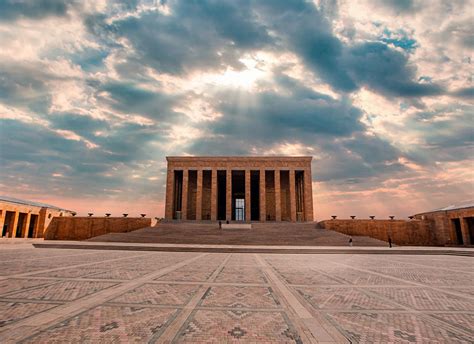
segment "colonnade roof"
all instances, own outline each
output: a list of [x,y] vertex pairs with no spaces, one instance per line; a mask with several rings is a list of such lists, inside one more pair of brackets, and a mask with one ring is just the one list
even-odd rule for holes
[[31,206],[43,208],[47,208],[62,211],[73,212],[73,211],[66,209],[43,203],[34,201],[24,200],[8,196],[6,196],[0,195],[0,202],[4,202],[13,203],[29,206]]

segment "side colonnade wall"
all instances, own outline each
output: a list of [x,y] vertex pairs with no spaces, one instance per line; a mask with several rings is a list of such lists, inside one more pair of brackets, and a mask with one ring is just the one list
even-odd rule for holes
[[385,241],[390,237],[393,243],[400,245],[439,245],[443,244],[438,239],[432,230],[430,222],[425,220],[412,220],[408,221],[402,220],[391,220],[337,219],[325,220],[318,223],[322,228],[336,231],[344,234],[356,236],[366,236]]
[[109,233],[123,233],[151,226],[152,222],[151,218],[107,217],[54,217],[44,235],[45,240],[83,240]]

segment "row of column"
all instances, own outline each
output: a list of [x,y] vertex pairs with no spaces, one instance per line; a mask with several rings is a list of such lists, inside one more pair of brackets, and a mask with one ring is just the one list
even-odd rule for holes
[[[13,218],[13,222],[12,224],[8,224],[8,237],[10,238],[14,238],[18,236],[16,236],[17,230],[20,214],[22,212],[16,211],[10,211],[14,213]],[[31,213],[24,213],[22,214],[26,214],[26,218],[23,223],[22,226],[21,231],[23,235],[22,238],[27,238],[31,220]],[[6,214],[6,210],[5,213],[0,219],[0,228],[3,234],[3,229],[5,224]],[[38,220],[35,224],[35,228],[37,225],[38,227]],[[36,227],[33,231],[36,232]]]
[[[309,221],[313,221],[312,206],[311,170],[304,170],[304,186],[303,190],[304,204],[303,213],[305,217],[301,220]],[[174,206],[172,201],[175,195],[172,194],[174,187],[174,170],[169,168],[167,178],[167,188],[165,218],[173,219]],[[266,192],[265,169],[259,169],[260,221],[266,221]],[[289,173],[290,213],[290,221],[297,221],[296,210],[296,199],[295,170],[290,168]],[[211,221],[217,221],[217,169],[211,169]],[[245,220],[250,222],[251,216],[251,169],[245,169]],[[275,205],[275,213],[276,221],[281,221],[281,195],[280,170],[274,170]],[[226,219],[231,221],[232,215],[232,169],[226,169]],[[196,215],[196,220],[202,220],[202,199],[203,169],[197,169]],[[181,208],[182,219],[186,221],[187,213],[188,179],[189,169],[182,169],[183,173],[183,178]]]
[[459,219],[460,226],[462,239],[463,241],[463,245],[474,245],[474,242],[471,241],[470,231],[469,229],[468,218],[462,217],[457,218],[453,217],[455,218],[450,218],[447,220],[451,222],[447,228],[453,228],[451,229],[454,233],[454,237],[456,241],[457,238],[455,225],[453,224],[453,220],[458,219]]

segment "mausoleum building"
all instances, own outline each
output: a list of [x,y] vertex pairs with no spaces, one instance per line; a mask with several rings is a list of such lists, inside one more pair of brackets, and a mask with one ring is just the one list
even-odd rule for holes
[[308,156],[294,157],[277,156],[255,157],[200,157],[183,156],[179,157],[168,157],[165,212],[165,218],[169,220],[199,220],[260,221],[313,221],[313,211],[311,161],[312,157]]

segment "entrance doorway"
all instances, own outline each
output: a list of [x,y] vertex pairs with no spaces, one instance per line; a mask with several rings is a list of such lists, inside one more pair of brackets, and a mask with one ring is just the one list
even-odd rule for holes
[[28,230],[28,238],[33,238],[35,233],[34,232],[35,227],[38,216],[39,215],[31,215],[30,222]]
[[465,220],[467,225],[470,242],[469,244],[472,245],[474,245],[474,217],[466,217]]
[[245,199],[240,198],[236,198],[238,199],[235,199],[235,220],[238,221],[244,221],[245,219]]
[[455,218],[457,219],[452,219],[452,223],[454,228],[455,234],[456,242],[458,245],[462,245],[464,244],[463,240],[461,227],[461,223],[459,218]]
[[26,220],[27,214],[25,213],[19,213],[18,221],[16,231],[16,237],[21,238],[19,237],[23,237],[24,233],[23,234],[24,227]]
[[245,170],[233,170],[231,174],[231,179],[232,177],[231,184],[232,182],[231,191],[231,195],[232,199],[231,204],[232,208],[231,213],[231,220],[236,221],[246,221],[245,214]]
[[5,214],[4,227],[3,225],[2,232],[2,237],[7,237],[5,236],[12,237],[15,212],[11,211],[6,211]]

